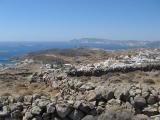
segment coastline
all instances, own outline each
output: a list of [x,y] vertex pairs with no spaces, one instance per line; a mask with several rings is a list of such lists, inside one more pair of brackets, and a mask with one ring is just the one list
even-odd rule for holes
[[15,61],[7,59],[0,59],[0,64],[3,65],[11,65],[16,64],[21,62],[19,61]]

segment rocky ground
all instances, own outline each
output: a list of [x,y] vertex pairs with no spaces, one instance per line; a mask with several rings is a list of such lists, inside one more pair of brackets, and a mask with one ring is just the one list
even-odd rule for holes
[[[80,73],[76,72],[72,69],[62,66],[58,68],[46,69],[48,68],[41,68],[42,64],[38,62],[31,63],[25,63],[17,65],[1,66],[0,79],[0,120],[141,120],[160,119],[158,118],[160,111],[160,85],[159,87],[160,79],[160,73],[159,69],[149,69],[145,70],[134,69],[134,71],[130,69],[126,72],[121,70],[113,72],[106,72],[102,74],[100,73],[99,69],[92,69],[95,71],[87,71],[88,72],[97,74],[86,74],[86,71]],[[94,58],[93,62],[96,60]],[[75,74],[70,74],[73,72]],[[126,51],[123,52],[127,53]]]

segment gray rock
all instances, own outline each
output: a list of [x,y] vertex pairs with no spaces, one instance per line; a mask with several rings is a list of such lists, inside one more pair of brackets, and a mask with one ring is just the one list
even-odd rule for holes
[[9,103],[14,103],[15,101],[14,97],[10,96],[8,96],[8,99]]
[[77,83],[75,85],[76,88],[80,88],[84,83],[80,81],[77,81]]
[[141,96],[136,96],[134,99],[134,104],[135,108],[141,109],[146,106],[147,103],[146,102],[145,98],[144,98]]
[[106,105],[106,108],[109,109],[111,107],[115,106],[119,107],[121,105],[121,101],[117,99],[112,99],[108,101]]
[[18,95],[14,98],[15,102],[23,102],[24,100],[24,96],[23,96]]
[[154,115],[159,114],[158,108],[158,104],[153,104],[155,105],[150,105],[146,107],[143,109],[143,113],[149,116],[153,116]]
[[95,87],[94,83],[89,82],[84,84],[80,87],[80,90],[84,91],[83,90],[85,91],[86,90],[93,90]]
[[44,120],[51,120],[51,114],[49,113],[43,113],[42,117],[43,119]]
[[38,99],[42,96],[38,94],[33,94],[33,100],[34,100]]
[[47,113],[54,113],[55,111],[55,104],[51,103],[50,102],[47,106]]
[[23,103],[19,102],[17,103],[12,104],[9,106],[11,111],[12,112],[16,110],[18,110],[22,111],[23,109]]
[[125,102],[128,101],[129,97],[129,93],[130,87],[129,85],[121,85],[115,88],[117,89],[114,91],[114,94],[115,98]]
[[84,113],[80,111],[75,109],[76,110],[74,110],[69,114],[69,118],[71,118],[73,120],[80,120],[84,117]]
[[142,92],[142,90],[140,89],[136,89],[136,94],[141,94]]
[[54,117],[50,120],[62,120],[60,118]]
[[17,110],[13,111],[11,114],[11,118],[14,119],[18,120],[22,120],[23,116],[21,111]]
[[88,104],[82,101],[76,101],[74,105],[74,108],[78,109],[82,111],[87,114],[88,113],[90,112],[91,108],[90,104],[88,102]]
[[135,97],[136,95],[136,90],[132,90],[132,88],[129,92],[130,97]]
[[41,109],[45,109],[46,107],[50,102],[50,100],[42,99],[36,99],[35,101],[36,105],[40,107]]
[[28,96],[24,96],[24,102],[32,103],[33,97],[30,95],[26,95]]
[[34,116],[36,117],[32,118],[32,120],[43,120],[41,116]]
[[56,110],[59,117],[64,118],[71,112],[71,107],[67,105],[63,104],[57,104],[56,106]]
[[90,115],[86,115],[82,120],[97,120],[97,117],[95,116]]
[[87,100],[90,101],[96,101],[96,96],[97,96],[95,92],[93,91],[89,91],[88,95],[87,96]]
[[114,91],[112,89],[108,89],[104,91],[103,90],[102,96],[104,99],[108,101],[109,100],[113,99],[114,97]]
[[151,95],[150,95],[147,100],[147,103],[151,105],[156,103],[157,101],[158,103],[158,97]]
[[41,111],[42,111],[40,107],[36,106],[33,106],[31,110],[31,113],[34,115],[40,115]]
[[150,119],[147,115],[141,114],[137,114],[139,115],[135,115],[137,116],[133,119],[136,120],[150,120]]
[[142,91],[142,97],[147,98],[149,96],[149,92],[148,91],[144,91],[143,93]]
[[0,104],[0,109],[4,108],[3,107],[3,104],[1,102]]
[[10,112],[8,106],[3,106],[3,111],[0,111],[0,117],[4,117],[8,116]]
[[100,106],[98,106],[96,110],[97,114],[100,114],[106,109]]
[[31,112],[25,112],[25,114],[23,118],[23,120],[28,120],[32,118],[33,116]]
[[59,82],[57,81],[52,81],[52,87],[56,89],[60,88],[59,87]]

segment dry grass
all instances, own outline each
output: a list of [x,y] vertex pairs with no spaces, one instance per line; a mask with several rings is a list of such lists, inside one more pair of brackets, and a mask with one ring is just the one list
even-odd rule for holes
[[12,94],[7,92],[3,92],[5,93],[1,93],[1,96],[12,96]]
[[43,83],[36,83],[30,84],[23,82],[25,83],[21,82],[17,82],[19,81],[15,82],[15,80],[13,83],[12,81],[10,82],[5,83],[4,81],[0,81],[0,95],[8,96],[23,95],[31,95],[36,93],[45,94],[51,96],[53,96],[58,92],[52,88],[51,87],[46,85]]

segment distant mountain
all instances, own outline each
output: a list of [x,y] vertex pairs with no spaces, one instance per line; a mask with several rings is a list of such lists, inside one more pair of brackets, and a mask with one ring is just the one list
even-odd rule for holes
[[139,40],[141,41],[135,40],[113,40],[107,39],[91,38],[83,38],[79,39],[75,39],[71,40],[72,43],[81,45],[82,46],[98,47],[106,48],[110,49],[114,48],[112,49],[121,49],[136,48],[160,48],[160,41],[143,41]]

